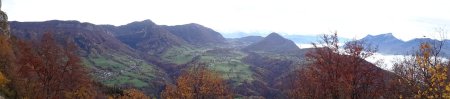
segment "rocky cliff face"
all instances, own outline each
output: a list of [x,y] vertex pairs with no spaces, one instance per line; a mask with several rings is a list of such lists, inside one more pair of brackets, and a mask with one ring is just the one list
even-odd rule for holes
[[0,10],[0,32],[1,32],[0,34],[3,35],[7,35],[5,36],[10,37],[10,28],[8,24],[8,18],[5,12],[4,12]]

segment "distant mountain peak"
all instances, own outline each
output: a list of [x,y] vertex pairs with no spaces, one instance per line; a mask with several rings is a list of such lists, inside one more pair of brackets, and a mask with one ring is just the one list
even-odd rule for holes
[[299,51],[300,50],[294,42],[290,40],[283,37],[277,33],[273,32],[260,41],[252,44],[243,49],[249,51],[262,51],[271,52],[282,53]]
[[285,37],[283,37],[277,33],[275,32],[270,33],[267,37],[272,37],[283,38]]
[[149,19],[145,19],[147,20],[139,21],[135,21],[131,23],[127,24],[128,25],[152,25],[150,26],[156,25],[154,22]]
[[436,40],[429,38],[416,38],[408,41],[409,42],[427,42],[434,41],[438,41],[440,40]]
[[206,45],[214,43],[223,43],[225,42],[225,38],[219,33],[210,28],[203,26],[199,24],[194,23],[189,23],[189,24],[170,26],[163,26],[164,28],[173,34],[181,38],[191,44],[200,45]]
[[394,37],[392,33],[383,33],[385,34],[373,35],[370,34],[363,38],[384,38],[397,39],[395,36]]
[[186,27],[194,29],[211,29],[200,24],[194,23],[189,23],[187,24],[180,25],[170,26],[166,26],[169,27]]
[[287,39],[283,37],[279,34],[274,32],[270,33],[267,37],[266,35],[265,39],[271,39],[278,40],[282,40],[286,39],[287,41]]
[[396,37],[392,35],[394,34],[390,33],[384,33],[386,34],[381,34],[378,36],[389,37],[394,37],[394,38]]
[[364,40],[370,40],[374,39],[379,40],[388,40],[403,41],[399,39],[394,36],[393,33],[385,33],[383,34],[373,35],[369,35],[361,39]]
[[153,21],[149,19],[145,19],[145,20],[142,21],[145,22],[149,22],[153,23]]
[[364,41],[364,43],[369,44],[372,46],[376,47],[378,48],[378,52],[387,54],[398,53],[397,49],[403,49],[400,46],[405,43],[405,42],[397,38],[391,33],[383,33],[385,34],[373,35],[369,35],[361,39],[361,41]]
[[393,33],[385,33],[383,34],[378,34],[381,35],[391,35],[392,37]]
[[185,25],[189,25],[194,26],[205,27],[201,25],[196,23],[188,23],[190,24],[183,24]]
[[139,22],[146,23],[150,23],[154,24],[154,22],[152,20],[148,19],[144,20]]

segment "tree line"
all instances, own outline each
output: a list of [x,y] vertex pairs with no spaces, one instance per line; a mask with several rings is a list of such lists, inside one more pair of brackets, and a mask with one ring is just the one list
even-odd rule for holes
[[[299,69],[292,75],[288,78],[292,81],[287,83],[286,88],[281,88],[286,95],[285,98],[296,99],[300,98],[315,99],[336,99],[397,98],[450,98],[450,84],[448,78],[450,63],[440,56],[445,42],[424,42],[419,45],[419,49],[410,57],[406,57],[394,64],[392,71],[386,71],[364,60],[375,54],[376,49],[365,44],[361,41],[350,41],[341,46],[336,33],[332,35],[324,35],[321,42],[317,43],[313,43],[313,47],[305,56],[307,60],[307,67]],[[65,41],[66,44],[58,44],[51,33],[45,33],[38,42],[25,41],[0,35],[0,90],[1,96],[8,98],[55,99],[89,99],[98,98],[102,99],[106,98],[115,99],[147,99],[152,98],[175,99],[229,99],[235,97],[232,90],[225,80],[221,78],[219,74],[209,70],[207,64],[203,63],[198,63],[183,71],[176,79],[174,84],[167,84],[158,97],[150,97],[140,90],[131,88],[123,90],[106,86],[94,81],[77,54],[77,47],[74,42],[69,41]]]
[[[35,42],[20,40],[1,35],[0,38],[0,56],[2,57],[0,61],[0,91],[4,98],[36,99],[85,99],[104,98],[127,99],[140,99],[148,97],[143,93],[135,89],[122,90],[117,93],[107,93],[110,88],[102,87],[91,78],[88,71],[83,64],[80,58],[77,54],[77,47],[73,42],[67,41],[66,42],[65,46],[58,44],[51,33],[45,33],[40,41]],[[100,89],[105,89],[108,91],[103,91]]]
[[338,46],[339,42],[337,33],[330,35],[324,35],[321,42],[311,44],[315,47],[305,55],[308,62],[308,67],[298,70],[291,78],[290,88],[285,91],[288,97],[292,99],[302,98],[311,99],[362,99],[385,98],[391,99],[395,98],[436,99],[446,99],[450,98],[450,87],[449,74],[450,62],[445,60],[441,55],[445,43],[443,40],[437,41],[422,42],[414,53],[395,62],[391,72],[383,70],[377,66],[364,60],[372,55],[376,52],[376,48],[364,43],[364,41],[353,41],[347,42],[342,46]]
[[[151,99],[146,94],[137,89],[128,89],[124,90],[113,87],[109,87],[94,81],[89,73],[88,69],[83,64],[80,58],[77,54],[77,47],[74,42],[69,41],[65,41],[66,44],[58,44],[51,33],[45,33],[40,41],[35,42],[20,40],[0,35],[0,66],[0,95],[6,98],[35,99],[122,99]],[[232,98],[232,95],[229,91],[223,79],[213,72],[206,68],[206,64],[199,63],[181,74],[176,81],[176,85],[167,85],[165,90],[161,94],[161,98],[168,99],[209,99],[213,98],[228,99]]]

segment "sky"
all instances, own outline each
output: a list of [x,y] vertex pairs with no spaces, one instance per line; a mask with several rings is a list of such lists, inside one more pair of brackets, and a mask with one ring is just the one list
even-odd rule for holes
[[385,33],[393,33],[394,36],[403,40],[408,40],[425,36],[430,37],[436,37],[436,28],[447,29],[450,24],[450,0],[3,0],[2,8],[8,15],[10,21],[35,21],[58,20],[75,20],[97,24],[102,24],[123,25],[135,21],[141,21],[146,19],[150,19],[157,24],[164,25],[176,25],[192,23],[197,23],[213,29],[221,33],[236,33],[240,32],[251,33],[266,33],[275,32],[283,34],[314,35],[329,33],[337,31],[340,36],[348,38],[361,38],[369,34],[375,35]]

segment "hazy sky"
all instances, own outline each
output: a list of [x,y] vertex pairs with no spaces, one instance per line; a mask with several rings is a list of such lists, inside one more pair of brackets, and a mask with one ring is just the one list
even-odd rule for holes
[[124,25],[133,21],[140,21],[146,19],[150,19],[158,24],[165,25],[174,25],[192,23],[198,23],[216,30],[222,33],[245,32],[279,32],[285,34],[301,34],[312,35],[316,34],[329,33],[336,30],[342,36],[350,38],[360,38],[369,34],[378,34],[392,32],[395,36],[405,40],[417,37],[428,36],[435,32],[435,28],[450,26],[450,0],[360,0],[3,0],[3,5],[2,9],[9,15],[9,20],[20,21],[41,21],[58,19],[59,20],[76,20],[98,24]]

